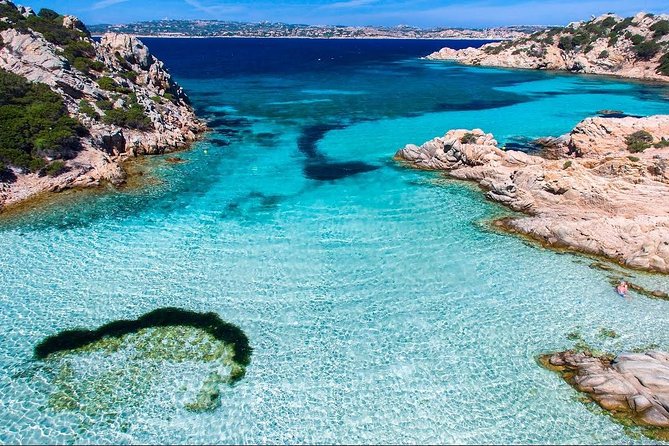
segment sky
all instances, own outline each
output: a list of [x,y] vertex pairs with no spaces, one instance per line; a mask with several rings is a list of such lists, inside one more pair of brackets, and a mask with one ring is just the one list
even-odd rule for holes
[[572,21],[588,19],[593,15],[611,12],[624,16],[633,15],[637,12],[669,13],[669,0],[550,0],[546,1],[526,0],[407,0],[403,1],[391,0],[185,0],[14,0],[18,4],[34,7],[35,11],[45,6],[62,14],[74,14],[88,24],[116,24],[158,19],[212,19],[254,22],[263,21],[272,21],[303,24],[382,25],[386,26],[407,25],[422,27],[468,27],[472,28],[523,24],[534,25],[565,25]]

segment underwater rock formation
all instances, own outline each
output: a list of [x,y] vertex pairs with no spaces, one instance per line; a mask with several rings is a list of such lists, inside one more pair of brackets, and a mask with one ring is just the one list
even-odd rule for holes
[[224,322],[216,313],[200,313],[174,308],[163,308],[148,313],[135,320],[122,320],[109,323],[94,330],[67,330],[45,339],[35,347],[34,355],[48,372],[51,384],[48,406],[56,410],[78,411],[91,415],[110,415],[118,412],[119,408],[129,404],[140,404],[152,394],[175,392],[177,400],[185,400],[184,408],[193,412],[210,411],[219,406],[222,392],[220,385],[237,383],[244,376],[252,350],[245,334],[237,326]]

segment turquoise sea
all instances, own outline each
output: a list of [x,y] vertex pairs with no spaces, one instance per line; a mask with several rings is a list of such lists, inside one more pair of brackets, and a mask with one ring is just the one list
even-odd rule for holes
[[[172,165],[159,156],[142,162],[148,186],[98,194],[72,194],[66,202],[0,223],[0,443],[649,443],[648,439],[622,427],[578,397],[560,377],[536,365],[539,353],[572,347],[566,335],[577,330],[589,344],[613,352],[653,345],[669,349],[669,303],[635,295],[627,302],[612,292],[606,272],[589,267],[593,259],[545,250],[514,237],[489,231],[486,222],[509,211],[486,200],[475,186],[396,166],[391,156],[407,143],[420,143],[458,127],[485,129],[508,146],[529,150],[527,139],[567,133],[577,122],[601,109],[616,109],[635,116],[669,112],[669,87],[595,77],[467,67],[418,59],[444,45],[463,47],[467,42],[382,40],[144,39],[186,89],[199,113],[210,121],[212,132],[189,152],[178,154],[188,162]],[[94,328],[111,320],[132,318],[167,305],[215,313],[245,330],[255,351],[246,375],[236,386],[221,388],[221,406],[208,414],[188,412],[179,402],[196,372],[184,364],[153,368],[148,392],[140,399],[125,391],[126,376],[99,390],[116,402],[111,411],[55,411],[48,403],[54,377],[33,358],[33,347],[46,336],[75,327]],[[634,282],[669,292],[669,277],[625,272]],[[98,373],[102,363],[84,359],[75,364],[82,376]],[[600,337],[601,328],[616,330],[618,338]]]

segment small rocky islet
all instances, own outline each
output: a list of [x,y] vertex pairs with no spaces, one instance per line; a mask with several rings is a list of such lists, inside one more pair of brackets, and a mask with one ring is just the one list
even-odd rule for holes
[[626,425],[642,426],[644,434],[652,438],[665,441],[669,441],[669,355],[663,352],[651,351],[644,353],[622,353],[616,356],[603,354],[598,355],[591,352],[570,350],[561,352],[546,354],[539,357],[539,363],[547,369],[557,372],[564,380],[608,412],[617,420]]

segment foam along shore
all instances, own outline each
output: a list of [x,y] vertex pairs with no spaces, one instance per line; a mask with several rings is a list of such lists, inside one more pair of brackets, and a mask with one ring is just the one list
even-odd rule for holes
[[[61,118],[70,120],[71,134],[64,135],[46,130],[39,134],[25,136],[26,141],[16,148],[4,146],[0,158],[0,208],[18,203],[46,192],[57,192],[65,189],[98,186],[103,183],[122,184],[127,175],[122,166],[124,161],[140,155],[163,153],[186,148],[206,131],[206,126],[195,114],[183,89],[174,81],[162,62],[152,55],[147,47],[135,37],[119,34],[105,34],[99,42],[94,41],[83,23],[73,16],[60,16],[50,9],[37,15],[29,8],[17,6],[6,0],[0,0],[0,14],[3,19],[0,50],[0,69],[6,82],[21,85],[22,90],[39,89],[43,97],[52,96]],[[19,90],[15,97],[3,98],[9,108],[26,101]],[[50,115],[45,120],[54,120]]]
[[641,12],[632,17],[622,18],[612,14],[606,14],[586,22],[576,22],[560,28],[553,28],[509,41],[488,44],[478,48],[468,48],[460,50],[444,48],[427,56],[429,60],[450,60],[469,65],[514,68],[551,70],[610,75],[627,78],[669,82],[669,15],[654,15]]
[[541,140],[545,147],[543,156],[503,150],[493,136],[480,130],[453,130],[420,146],[408,145],[397,152],[395,158],[414,168],[446,171],[453,178],[475,181],[486,191],[486,197],[527,215],[504,220],[507,229],[526,235],[551,247],[564,248],[608,258],[628,267],[669,274],[669,201],[665,199],[669,194],[669,116],[658,115],[644,118],[587,118],[565,136]]

